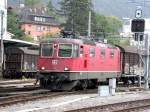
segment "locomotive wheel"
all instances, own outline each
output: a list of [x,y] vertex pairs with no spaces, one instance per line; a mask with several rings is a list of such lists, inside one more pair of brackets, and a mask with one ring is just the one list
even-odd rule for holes
[[44,78],[41,78],[40,81],[40,87],[44,88],[45,86],[45,82]]
[[86,90],[88,86],[88,82],[86,80],[82,80],[84,81],[81,81],[81,85],[83,90]]
[[72,87],[74,88],[71,88],[71,90],[67,90],[71,92],[78,90],[76,88],[76,87]]

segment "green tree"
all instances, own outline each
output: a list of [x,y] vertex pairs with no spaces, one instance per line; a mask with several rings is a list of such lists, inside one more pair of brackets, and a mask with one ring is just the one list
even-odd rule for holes
[[64,25],[65,30],[71,30],[75,32],[79,32],[82,36],[83,35],[87,34],[88,24],[88,17],[89,11],[93,10],[92,9],[92,5],[91,0],[62,0],[60,4],[61,4],[61,9],[64,14],[66,17],[66,23]]
[[129,38],[124,38],[126,39],[121,39],[119,43],[119,45],[124,45],[129,46],[130,45],[130,41]]
[[59,17],[60,18],[58,14],[57,16],[56,10],[52,3],[52,0],[49,0],[48,5],[47,3],[48,14],[53,17],[58,21],[59,21]]
[[12,38],[20,39],[20,36],[21,38],[24,34],[22,30],[21,30],[19,26],[19,22],[18,22],[16,14],[10,9],[8,9],[7,22],[7,26],[8,32],[12,33],[13,35],[14,33],[14,37]]
[[47,3],[48,12],[51,14],[55,13],[55,9],[52,3],[52,0],[49,0],[48,5]]
[[35,40],[29,35],[24,35],[19,38],[21,40],[32,42]]
[[107,24],[108,22],[107,28],[106,28],[108,33],[114,33],[114,34],[119,32],[119,30],[122,26],[122,22],[117,18],[113,16],[105,18],[107,19]]
[[42,5],[42,4],[41,0],[24,0],[24,4],[27,6],[38,6]]
[[107,32],[107,28],[105,28],[109,25],[107,21],[107,17],[101,14],[95,14],[95,22],[93,23],[92,30],[94,32],[95,36],[102,36],[102,34],[105,38]]
[[122,23],[118,18],[114,17],[108,17],[101,14],[97,14],[96,12],[95,17],[95,22],[92,28],[93,28],[93,32],[94,32],[96,36],[104,36],[104,38],[107,37],[111,36],[112,37],[111,35],[114,35],[119,34],[119,29],[121,29],[122,25]]
[[122,45],[129,46],[130,44],[130,42],[128,38],[124,38],[126,39],[122,38],[111,37],[107,38],[108,42],[108,43],[116,45]]

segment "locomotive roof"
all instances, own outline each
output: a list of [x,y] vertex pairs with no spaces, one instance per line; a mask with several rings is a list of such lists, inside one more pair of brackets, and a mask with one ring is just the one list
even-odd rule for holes
[[117,48],[115,46],[107,44],[101,43],[103,42],[99,43],[101,42],[96,42],[86,38],[77,39],[67,38],[52,38],[48,40],[44,40],[40,42],[43,43],[47,43],[56,42],[69,43],[82,44],[92,45],[102,47]]
[[92,41],[87,39],[79,39],[65,38],[52,38],[48,40],[44,40],[40,42],[43,43],[47,43],[56,42],[69,43],[83,44],[96,45],[95,42]]

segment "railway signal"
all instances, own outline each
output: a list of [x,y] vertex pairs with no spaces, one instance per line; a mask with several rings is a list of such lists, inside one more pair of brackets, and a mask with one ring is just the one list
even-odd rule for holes
[[141,18],[142,16],[142,11],[141,7],[138,7],[136,11],[135,16],[137,18]]
[[143,41],[144,39],[145,23],[145,20],[143,19],[133,19],[131,23],[131,30],[134,34],[134,40],[137,41]]
[[134,40],[136,41],[140,41],[140,42],[144,40],[144,34],[142,33],[135,33],[134,36]]
[[145,28],[145,19],[142,18],[142,11],[141,7],[137,7],[137,9],[135,13],[135,20],[134,18],[131,22],[131,30],[134,34],[134,40],[137,41],[143,41]]
[[133,19],[131,25],[131,31],[137,33],[146,31],[145,30],[145,20],[143,19]]

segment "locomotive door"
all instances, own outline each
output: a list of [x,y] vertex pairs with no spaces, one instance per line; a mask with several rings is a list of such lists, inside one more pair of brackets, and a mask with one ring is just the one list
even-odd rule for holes
[[88,52],[88,48],[86,47],[84,47],[84,56],[83,54],[84,58],[83,56],[84,62],[84,69],[87,70],[88,68],[89,59],[88,56],[89,58]]

